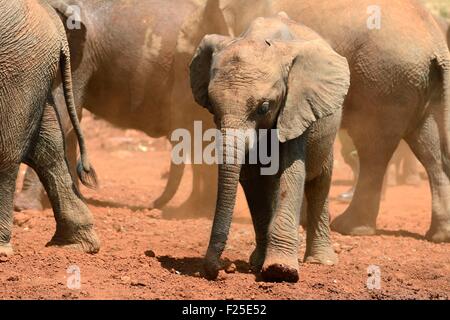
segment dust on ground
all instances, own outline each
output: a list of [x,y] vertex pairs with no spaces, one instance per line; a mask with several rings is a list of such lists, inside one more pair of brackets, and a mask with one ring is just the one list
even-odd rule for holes
[[[44,247],[54,233],[55,224],[51,210],[16,214],[12,243],[16,253],[12,258],[0,260],[0,299],[448,299],[450,294],[450,244],[434,244],[423,239],[431,220],[431,203],[428,183],[424,180],[418,187],[408,186],[391,187],[382,203],[378,222],[379,234],[371,237],[350,237],[332,233],[335,251],[339,253],[339,265],[331,266],[300,264],[300,280],[297,284],[263,282],[249,270],[248,257],[254,246],[254,234],[244,197],[240,193],[228,245],[223,257],[233,264],[229,274],[223,273],[218,281],[208,281],[200,277],[202,269],[202,258],[205,252],[212,222],[205,218],[185,220],[164,220],[160,211],[145,209],[161,192],[165,185],[170,158],[168,144],[162,139],[150,139],[137,131],[114,129],[102,121],[87,117],[83,123],[92,160],[101,179],[101,188],[97,191],[83,189],[95,218],[96,228],[103,244],[99,254],[89,255],[74,251]],[[331,193],[332,199],[350,187],[346,184],[351,178],[351,172],[336,153],[334,182]],[[369,266],[378,266],[381,272],[381,290],[369,290],[366,285]],[[68,290],[68,268],[73,265],[79,267],[82,287],[78,290]],[[191,173],[187,172],[179,192],[171,205],[178,206],[189,194]],[[331,214],[333,218],[346,208],[346,204],[331,200]],[[298,255],[302,258],[305,247],[303,242]]]

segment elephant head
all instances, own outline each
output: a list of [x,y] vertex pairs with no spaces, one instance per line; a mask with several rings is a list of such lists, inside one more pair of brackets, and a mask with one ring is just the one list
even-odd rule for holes
[[[248,150],[248,144],[239,143],[244,149],[227,145],[231,139],[227,139],[228,129],[278,129],[278,138],[282,143],[300,136],[317,120],[341,110],[349,85],[349,71],[346,59],[338,55],[323,40],[305,41],[292,39],[286,40],[277,40],[250,38],[245,37],[235,39],[218,35],[207,35],[200,44],[190,66],[191,86],[196,102],[213,113],[216,124],[222,133],[223,150],[234,150],[235,161],[231,165],[229,162],[219,165],[219,181],[215,217],[205,264],[207,275],[212,278],[216,276],[219,269],[219,258],[225,246],[233,213],[241,167],[239,159],[243,157]],[[224,158],[230,156],[224,153]]]

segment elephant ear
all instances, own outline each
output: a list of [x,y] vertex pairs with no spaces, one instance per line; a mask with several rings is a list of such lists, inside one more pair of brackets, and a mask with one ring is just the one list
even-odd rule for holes
[[201,42],[196,51],[190,65],[190,81],[193,94],[196,102],[200,105],[206,108],[211,112],[210,107],[208,91],[208,87],[210,82],[210,77],[213,54],[216,50],[220,50],[232,38],[225,36],[217,35],[206,35]]
[[320,40],[302,42],[298,41],[280,43],[284,52],[287,74],[287,93],[285,103],[280,112],[277,122],[278,133],[280,142],[285,142],[298,137],[304,133],[315,121],[333,114],[341,109],[350,85],[350,74],[347,60],[338,54],[327,44]]
[[72,54],[72,68],[76,69],[81,62],[87,40],[87,30],[84,17],[82,17],[82,11],[79,5],[72,5],[67,2],[67,0],[46,0],[50,5],[59,15],[64,25],[69,43],[70,51]]

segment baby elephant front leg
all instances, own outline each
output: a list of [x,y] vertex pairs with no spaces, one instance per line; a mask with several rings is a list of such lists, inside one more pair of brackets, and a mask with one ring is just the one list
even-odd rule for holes
[[305,181],[304,140],[303,136],[282,144],[280,150],[280,167],[281,173],[277,204],[269,227],[266,257],[262,270],[262,277],[268,281],[279,281],[296,282],[299,280],[298,259],[299,232],[298,234],[299,218]]
[[331,245],[329,221],[328,198],[330,187],[333,162],[331,155],[324,168],[322,174],[314,179],[306,183],[305,192],[308,204],[307,209],[307,224],[306,249],[304,261],[307,263],[314,263],[328,265],[334,265],[338,263],[338,258]]

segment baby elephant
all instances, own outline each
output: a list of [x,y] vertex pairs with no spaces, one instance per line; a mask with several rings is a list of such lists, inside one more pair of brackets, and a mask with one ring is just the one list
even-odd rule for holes
[[95,173],[88,160],[83,137],[78,120],[73,99],[69,49],[64,28],[58,16],[45,0],[0,0],[0,255],[12,255],[11,239],[13,200],[16,180],[20,163],[24,162],[36,171],[45,187],[52,204],[57,225],[56,230],[50,245],[77,247],[87,252],[96,252],[100,249],[98,239],[93,229],[93,219],[89,210],[82,200],[73,182],[66,162],[63,137],[53,101],[51,97],[51,90],[60,67],[68,112],[78,138],[81,154],[81,160],[78,166],[78,173],[82,182],[87,185],[96,184]]
[[[244,189],[251,213],[256,236],[256,247],[250,258],[252,269],[259,271],[266,281],[298,281],[298,230],[300,210],[304,193],[308,204],[307,245],[304,261],[329,265],[337,263],[337,257],[332,249],[329,233],[329,215],[327,201],[330,185],[333,161],[333,145],[341,120],[342,106],[350,84],[350,75],[347,60],[334,52],[327,43],[311,30],[290,20],[284,12],[274,18],[257,18],[242,36],[234,39],[217,35],[205,35],[190,65],[191,87],[197,103],[208,109],[213,115],[221,136],[223,157],[228,159],[219,165],[218,195],[210,241],[205,260],[205,271],[208,278],[213,279],[217,277],[220,266],[220,257],[226,245],[239,181]],[[230,146],[229,134],[237,130],[276,129],[279,149],[279,169],[276,174],[270,175],[261,174],[262,164],[249,164],[241,159],[249,158],[249,150],[255,146],[246,139]],[[272,149],[272,160],[276,150]]]

